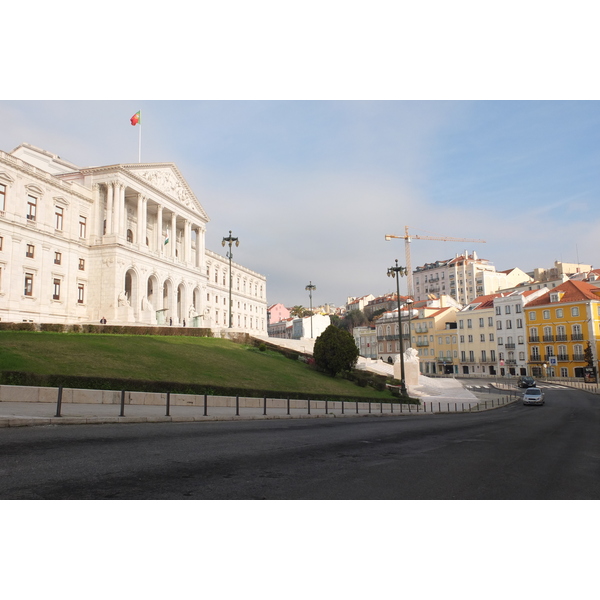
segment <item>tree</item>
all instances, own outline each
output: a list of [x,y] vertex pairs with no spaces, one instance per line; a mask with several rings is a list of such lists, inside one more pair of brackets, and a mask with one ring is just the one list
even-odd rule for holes
[[290,311],[290,316],[302,318],[307,310],[301,305],[295,305]]
[[348,332],[333,325],[329,325],[321,335],[316,339],[313,354],[316,366],[333,377],[343,371],[349,371],[355,366],[359,355],[358,349],[353,338]]
[[352,310],[347,313],[340,320],[335,323],[339,328],[349,331],[351,334],[355,327],[366,325],[370,322],[361,310]]
[[590,343],[588,340],[587,345],[587,346],[584,351],[584,359],[586,363],[589,367],[594,367],[594,360],[592,348]]

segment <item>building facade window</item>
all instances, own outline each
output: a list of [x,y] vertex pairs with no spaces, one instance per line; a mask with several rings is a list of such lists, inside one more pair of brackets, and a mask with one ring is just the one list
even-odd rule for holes
[[84,298],[85,288],[84,284],[78,284],[78,301],[77,299],[78,304],[83,304],[84,302]]
[[27,211],[26,216],[27,220],[36,221],[37,209],[37,198],[28,194],[27,199]]
[[580,316],[579,315],[579,308],[577,307],[572,307],[571,310],[571,316],[576,317]]
[[63,230],[63,225],[64,209],[61,207],[56,206],[58,207],[55,207],[55,229],[58,230]]
[[24,295],[27,296],[32,296],[33,290],[33,274],[29,273],[25,273],[24,288]]
[[0,213],[4,213],[6,205],[6,185],[0,183]]
[[54,264],[59,265],[61,264],[62,256],[63,255],[59,252],[55,252],[54,260]]
[[56,300],[60,300],[60,294],[61,280],[58,278],[54,278],[53,281],[53,299]]
[[85,269],[85,260],[81,258],[79,260],[79,265],[78,267],[80,271],[84,271]]
[[82,238],[86,238],[87,218],[83,216],[79,216],[79,237]]
[[26,257],[29,258],[34,258],[35,248],[35,246],[31,244],[27,244],[26,251]]

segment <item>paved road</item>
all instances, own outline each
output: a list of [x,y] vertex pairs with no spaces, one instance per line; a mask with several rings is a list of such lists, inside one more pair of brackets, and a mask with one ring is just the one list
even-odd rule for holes
[[519,403],[479,414],[449,414],[405,417],[192,423],[56,426],[0,429],[0,499],[10,499],[339,499],[600,499],[600,397],[583,392],[549,387],[545,407],[524,407]]

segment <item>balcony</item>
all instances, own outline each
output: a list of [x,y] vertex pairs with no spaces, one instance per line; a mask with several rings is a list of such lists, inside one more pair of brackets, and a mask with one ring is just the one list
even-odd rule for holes
[[429,341],[425,340],[423,342],[423,340],[421,341],[417,341],[416,343],[417,347],[428,347],[429,345]]
[[558,334],[560,335],[556,335],[556,341],[559,342],[563,342],[568,341],[568,336],[565,334]]
[[530,336],[529,338],[529,342],[534,343],[538,343],[540,342],[540,338],[537,336]]
[[567,354],[558,354],[557,357],[558,361],[561,362],[568,362],[569,360],[569,355]]
[[585,360],[584,355],[585,354],[574,354],[573,357],[573,361],[579,361],[581,362]]
[[553,342],[554,340],[554,335],[544,335],[543,338],[543,342]]
[[529,362],[536,363],[541,363],[543,362],[541,356],[536,354],[535,355],[531,355],[530,358]]
[[572,334],[571,336],[571,340],[574,341],[583,341],[584,337],[582,333],[577,333],[579,334]]
[[518,362],[514,359],[508,359],[504,361],[505,363],[505,365],[516,365],[517,363]]
[[505,348],[510,349],[515,349],[516,347],[517,346],[513,343],[507,343],[506,345],[505,343]]

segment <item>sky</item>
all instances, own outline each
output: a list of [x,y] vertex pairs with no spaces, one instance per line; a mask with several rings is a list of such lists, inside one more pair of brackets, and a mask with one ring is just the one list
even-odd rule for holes
[[[231,230],[240,241],[233,260],[267,277],[267,302],[309,306],[307,283],[316,285],[312,303],[342,305],[349,296],[378,295],[396,290],[394,280],[386,276],[388,266],[406,265],[404,240],[384,241],[385,234],[403,235],[406,225],[412,235],[486,240],[482,243],[414,240],[411,245],[412,267],[468,251],[491,261],[497,269],[551,267],[556,260],[600,266],[600,216],[595,209],[600,198],[600,105],[599,101],[287,100],[9,100],[0,102],[0,150],[11,151],[23,141],[38,146],[82,167],[138,161],[139,126],[132,127],[128,119],[140,109],[142,115],[141,162],[175,162],[210,218],[207,230],[207,248],[224,255],[221,240]],[[402,278],[401,293],[406,292],[406,280]]]

